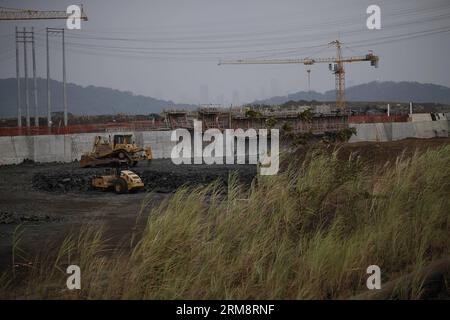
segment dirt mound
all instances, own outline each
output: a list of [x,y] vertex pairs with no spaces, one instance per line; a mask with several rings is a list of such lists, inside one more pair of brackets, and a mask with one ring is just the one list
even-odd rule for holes
[[[218,179],[226,185],[230,173],[234,171],[238,171],[238,176],[240,181],[245,184],[250,184],[256,174],[256,168],[242,165],[242,168],[210,167],[206,170],[194,169],[188,167],[183,170],[178,169],[168,170],[147,170],[141,167],[131,169],[140,176],[145,185],[145,190],[164,193],[169,193],[184,185],[193,186],[206,185]],[[103,174],[103,169],[76,169],[71,171],[38,172],[33,175],[32,184],[34,189],[43,191],[64,193],[69,192],[92,192],[99,191],[91,186],[91,181],[94,176]]]
[[[202,174],[197,173],[193,174],[188,172],[184,173],[178,172],[166,172],[144,171],[140,175],[145,185],[145,189],[148,191],[164,192],[172,192],[183,185],[194,186],[206,185],[218,179],[225,185],[227,184],[228,178],[231,171],[223,170],[219,172],[208,173],[206,172]],[[240,172],[238,172],[239,180],[245,184],[250,184],[256,173],[248,172]]]
[[52,192],[82,192],[92,190],[91,181],[92,177],[102,172],[101,170],[87,169],[83,171],[78,168],[64,170],[56,168],[43,171],[34,174],[32,178],[32,185],[34,189]]
[[[313,151],[330,153],[337,149],[339,159],[345,160],[349,158],[350,155],[358,156],[368,164],[377,165],[383,164],[388,161],[393,162],[400,156],[410,157],[416,152],[423,152],[429,149],[433,149],[450,143],[450,138],[436,138],[432,139],[409,139],[387,142],[369,142],[347,143],[325,144],[319,143],[301,146],[295,151],[295,158],[300,162],[304,160],[307,153]],[[293,159],[290,157],[288,163]]]

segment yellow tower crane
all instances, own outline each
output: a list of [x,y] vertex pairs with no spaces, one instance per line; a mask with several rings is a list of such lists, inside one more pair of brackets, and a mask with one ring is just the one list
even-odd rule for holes
[[[42,10],[28,9],[21,9],[0,7],[0,20],[37,20],[62,19],[66,19],[70,16],[66,11],[48,10],[46,11]],[[81,4],[81,14],[80,19],[86,21],[88,20],[86,15]]]
[[329,63],[329,67],[335,76],[336,98],[336,106],[342,110],[345,110],[345,71],[344,64],[347,63],[369,61],[371,66],[378,67],[379,57],[374,55],[372,51],[363,56],[343,57],[342,54],[342,43],[338,39],[328,44],[336,47],[337,53],[336,57],[328,58],[312,58],[290,59],[258,59],[224,60],[219,62],[219,65],[234,64],[234,65],[243,64],[297,64],[312,65],[316,63]]

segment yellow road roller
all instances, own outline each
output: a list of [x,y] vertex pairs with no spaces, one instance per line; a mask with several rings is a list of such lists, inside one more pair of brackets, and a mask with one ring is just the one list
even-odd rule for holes
[[103,190],[112,189],[118,194],[122,194],[135,191],[140,190],[144,188],[144,184],[141,178],[137,174],[130,170],[120,170],[120,168],[112,168],[105,170],[107,171],[105,175],[98,176],[94,176],[92,180],[92,186]]

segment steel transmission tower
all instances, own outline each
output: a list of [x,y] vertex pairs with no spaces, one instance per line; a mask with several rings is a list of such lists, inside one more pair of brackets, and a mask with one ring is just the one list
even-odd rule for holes
[[49,60],[50,62],[49,55],[49,35],[62,35],[62,61],[63,83],[63,98],[64,120],[64,126],[67,126],[68,122],[67,103],[66,75],[66,70],[65,47],[65,33],[63,28],[46,28],[46,39],[47,71],[47,106],[48,126],[51,127],[51,107],[50,84],[50,67]]
[[34,30],[32,27],[30,32],[25,28],[20,32],[16,26],[15,32],[16,44],[16,67],[17,89],[17,107],[18,123],[18,127],[22,127],[22,122],[20,77],[19,56],[19,48],[21,43],[23,43],[24,59],[24,69],[25,91],[26,124],[27,129],[31,126],[29,97],[28,64],[27,44],[31,44],[32,48],[32,57],[34,102],[35,124],[37,127],[38,123],[38,108],[36,70],[35,45]]
[[[18,127],[22,127],[21,97],[20,86],[19,51],[19,43],[24,43],[24,58],[26,102],[26,119],[27,127],[30,127],[28,85],[28,72],[26,48],[27,43],[32,43],[34,90],[35,126],[39,126],[38,109],[37,87],[36,72],[35,48],[34,35],[34,28],[27,32],[25,28],[21,33],[16,26],[16,66],[17,88],[17,103]],[[13,8],[0,7],[0,21],[4,20],[34,20],[67,19],[72,15],[66,11],[50,10],[21,9]],[[48,38],[49,34],[62,33],[63,69],[63,88],[64,110],[64,125],[67,126],[67,102],[66,81],[65,46],[64,29],[47,28],[46,37],[47,65],[47,117],[48,127],[51,128],[51,112],[50,89],[49,47]],[[81,10],[79,19],[85,21],[89,20],[84,12],[83,5],[79,5]]]

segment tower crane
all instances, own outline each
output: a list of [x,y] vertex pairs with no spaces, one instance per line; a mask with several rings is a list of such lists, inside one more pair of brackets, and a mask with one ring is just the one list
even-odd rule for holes
[[230,60],[224,60],[219,62],[219,65],[228,65],[232,64],[236,65],[245,64],[297,64],[312,65],[316,63],[329,63],[329,68],[335,76],[336,98],[336,105],[341,111],[345,110],[345,71],[344,64],[347,63],[367,61],[370,62],[371,66],[378,67],[379,57],[375,55],[370,51],[365,56],[358,56],[346,57],[342,56],[342,44],[338,39],[329,43],[329,45],[335,46],[337,53],[336,57],[322,58],[311,58],[289,59],[252,59]]
[[[51,19],[67,19],[70,15],[65,11],[49,10],[47,11],[31,9],[21,9],[0,7],[0,20],[37,20],[42,19],[46,20]],[[86,21],[88,20],[86,15],[81,4],[81,14],[80,19]]]

